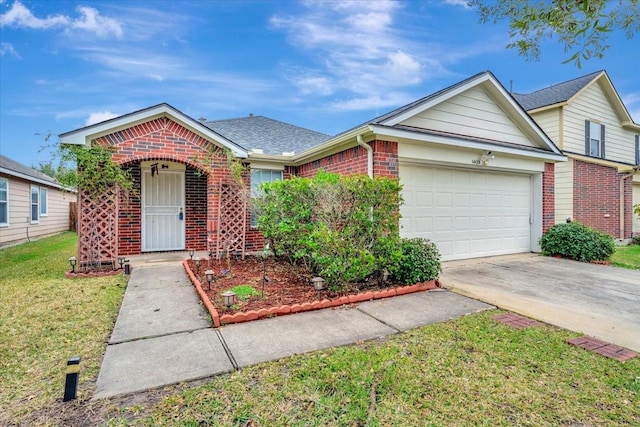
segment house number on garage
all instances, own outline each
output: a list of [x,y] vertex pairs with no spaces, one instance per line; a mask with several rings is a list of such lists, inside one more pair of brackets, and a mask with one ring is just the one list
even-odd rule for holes
[[481,165],[482,163],[483,162],[479,159],[472,159],[471,162],[472,164],[477,165]]

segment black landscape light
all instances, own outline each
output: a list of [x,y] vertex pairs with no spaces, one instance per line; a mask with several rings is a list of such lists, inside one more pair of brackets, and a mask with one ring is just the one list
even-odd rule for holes
[[191,260],[193,260],[194,253],[194,249],[190,248],[192,249],[189,249],[189,255]]
[[120,269],[123,269],[123,265],[125,261],[124,257],[119,257],[118,256],[117,261],[120,266]]
[[72,271],[70,272],[75,273],[75,268],[77,264],[77,258],[75,257],[71,257],[70,256],[69,261]]
[[212,289],[211,288],[211,284],[215,279],[215,275],[213,270],[206,270],[205,272],[205,276],[208,283],[208,290]]

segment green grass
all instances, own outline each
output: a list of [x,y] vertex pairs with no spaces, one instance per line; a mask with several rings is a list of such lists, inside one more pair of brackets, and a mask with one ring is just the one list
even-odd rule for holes
[[627,246],[621,246],[617,247],[615,252],[612,256],[610,260],[612,265],[631,269],[635,269],[640,270],[640,245],[629,245]]
[[235,373],[215,378],[204,385],[183,388],[150,405],[123,407],[108,420],[108,425],[253,426],[500,426],[523,425],[537,426],[580,425],[617,426],[640,425],[640,358],[621,363],[566,344],[566,340],[578,334],[547,326],[518,330],[495,322],[492,318],[499,311],[490,311],[424,327],[384,339],[292,357],[243,369]]
[[259,294],[259,293],[253,286],[249,285],[239,285],[230,289],[230,291],[233,291],[240,300],[244,300],[252,296],[260,295]]
[[[483,312],[381,339],[260,364],[195,385],[183,384],[122,399],[90,401],[107,337],[111,331],[125,285],[124,276],[66,281],[62,276],[75,249],[75,235],[67,234],[38,242],[0,251],[0,274],[2,278],[2,300],[0,308],[0,425],[15,423],[27,425],[246,426],[506,426],[517,425],[544,426],[617,426],[640,425],[640,357],[621,363],[567,344],[565,340],[580,335],[550,326],[516,330],[491,319],[498,311]],[[76,355],[83,357],[79,400],[61,404],[66,358]]]
[[77,236],[73,233],[65,233],[60,235],[13,247],[0,250],[0,276],[2,280],[0,307],[0,426],[9,421],[27,424],[47,424],[46,419],[39,418],[39,414],[59,401],[63,395],[66,363],[67,358],[78,355],[82,357],[80,378],[79,397],[90,397],[105,347],[105,342],[111,332],[126,285],[126,280],[123,275],[100,278],[65,279],[64,274],[69,268],[68,258],[77,254]]

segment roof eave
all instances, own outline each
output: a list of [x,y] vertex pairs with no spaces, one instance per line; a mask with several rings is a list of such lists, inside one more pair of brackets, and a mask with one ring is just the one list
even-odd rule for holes
[[164,103],[92,125],[58,135],[62,144],[81,145],[90,145],[91,141],[99,137],[123,130],[136,125],[152,120],[163,117],[169,117],[200,136],[209,141],[213,141],[229,149],[235,157],[241,158],[245,158],[249,155],[246,150],[197,121],[186,115],[168,104]]

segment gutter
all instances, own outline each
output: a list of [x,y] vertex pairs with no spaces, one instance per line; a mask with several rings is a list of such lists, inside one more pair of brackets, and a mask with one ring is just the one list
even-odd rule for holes
[[356,139],[358,145],[366,149],[367,151],[367,170],[369,178],[373,178],[373,148],[368,144],[364,143],[362,138],[362,134],[357,134]]

